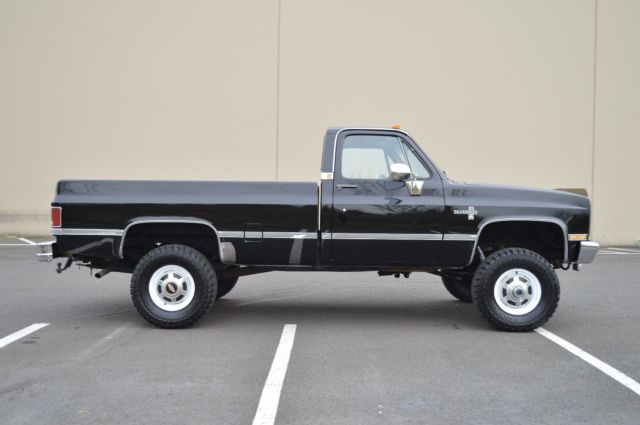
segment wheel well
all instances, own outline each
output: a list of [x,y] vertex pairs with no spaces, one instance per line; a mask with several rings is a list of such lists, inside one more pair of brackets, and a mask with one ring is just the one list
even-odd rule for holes
[[516,221],[490,223],[482,229],[478,244],[486,257],[497,250],[509,247],[518,247],[528,249],[541,255],[555,267],[561,267],[565,257],[565,233],[558,224],[550,222]]
[[215,231],[210,227],[204,224],[194,223],[175,223],[168,222],[164,223],[146,223],[136,224],[129,228],[124,236],[122,251],[123,257],[128,260],[138,261],[141,257],[154,248],[161,245],[174,244],[180,244],[189,246],[203,253],[208,259],[213,260],[218,259],[219,255],[219,241]]

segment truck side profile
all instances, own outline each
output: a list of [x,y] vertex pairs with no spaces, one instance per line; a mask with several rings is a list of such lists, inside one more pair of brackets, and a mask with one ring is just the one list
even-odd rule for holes
[[149,323],[166,328],[185,327],[195,322],[212,307],[216,299],[228,294],[241,276],[271,271],[375,271],[382,275],[406,276],[412,272],[426,272],[439,275],[448,291],[463,302],[473,302],[495,328],[511,331],[529,331],[549,320],[558,305],[560,288],[555,269],[575,268],[594,260],[599,245],[589,240],[590,204],[588,197],[562,191],[454,183],[425,154],[409,134],[399,129],[375,128],[330,128],[325,135],[319,183],[289,182],[127,181],[62,180],[58,184],[52,206],[52,233],[57,241],[40,245],[42,262],[66,256],[66,264],[58,263],[59,273],[75,262],[99,270],[97,278],[112,271],[131,273],[131,297],[136,308]]

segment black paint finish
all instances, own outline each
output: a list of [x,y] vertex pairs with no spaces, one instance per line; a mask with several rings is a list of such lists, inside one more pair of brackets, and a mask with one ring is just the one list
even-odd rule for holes
[[[442,267],[464,267],[471,261],[476,243],[472,236],[485,231],[503,220],[520,222],[541,221],[557,226],[563,232],[589,234],[590,203],[587,197],[559,191],[455,183],[445,176],[408,134],[396,130],[348,129],[331,128],[325,135],[321,171],[335,175],[317,183],[268,182],[140,181],[113,180],[107,181],[67,180],[58,182],[57,193],[52,205],[62,207],[62,227],[66,229],[125,231],[130,224],[142,217],[182,217],[203,220],[215,227],[220,242],[232,244],[236,264],[262,266],[278,269],[301,267],[320,269],[418,269]],[[340,144],[344,137],[353,134],[377,134],[398,136],[412,149],[431,173],[431,178],[425,179],[421,196],[411,196],[403,182],[343,178],[337,170],[341,156]],[[60,235],[54,247],[54,256],[70,256],[102,264],[106,261],[119,262],[121,236]],[[333,234],[426,235],[414,240],[332,238]],[[266,235],[273,231],[304,235],[274,238],[254,236],[259,231]],[[567,249],[569,263],[578,257],[577,244],[570,242]],[[231,237],[228,232],[251,232],[251,237]],[[352,184],[351,188],[337,188],[338,184]],[[468,211],[473,207],[472,214],[457,214],[453,212]]]

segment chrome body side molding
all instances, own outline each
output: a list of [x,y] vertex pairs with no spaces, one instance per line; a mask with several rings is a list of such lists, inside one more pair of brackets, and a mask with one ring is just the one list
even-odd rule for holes
[[123,236],[123,230],[119,229],[92,229],[88,228],[84,229],[72,228],[51,228],[51,234],[54,236],[112,236],[119,237]]
[[474,234],[444,234],[444,236],[443,240],[446,241],[460,241],[471,242],[476,240],[478,235]]
[[389,233],[322,233],[322,239],[347,240],[414,240],[437,241],[441,241],[444,236],[440,233],[429,234]]
[[314,239],[318,237],[316,232],[267,232],[255,232],[233,231],[219,231],[219,236],[224,239],[237,238],[245,238],[278,239]]

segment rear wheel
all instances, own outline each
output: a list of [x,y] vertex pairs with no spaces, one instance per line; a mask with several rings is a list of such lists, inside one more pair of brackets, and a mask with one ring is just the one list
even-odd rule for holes
[[482,262],[474,274],[471,289],[474,303],[493,326],[501,330],[514,331],[530,331],[542,325],[553,315],[559,302],[560,290],[559,282],[553,266],[545,259],[537,253],[521,248],[508,248],[493,253]]
[[149,322],[161,328],[179,328],[189,326],[201,318],[213,305],[217,288],[217,280],[215,272],[210,262],[202,253],[191,247],[182,245],[163,245],[149,252],[140,259],[133,272],[131,282],[131,295],[134,305],[140,314]]
[[441,278],[443,283],[448,292],[459,300],[463,302],[468,303],[472,302],[471,287],[472,275],[463,275],[445,274],[441,276]]

